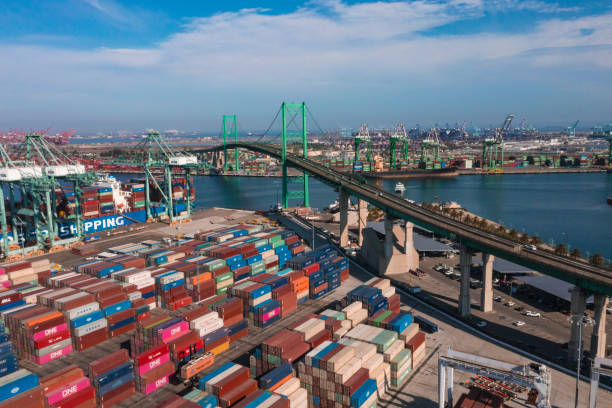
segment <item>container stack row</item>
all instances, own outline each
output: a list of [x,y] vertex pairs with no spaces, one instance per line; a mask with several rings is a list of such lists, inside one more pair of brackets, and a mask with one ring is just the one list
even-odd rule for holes
[[73,352],[73,347],[67,320],[61,313],[48,307],[37,305],[27,304],[5,311],[4,315],[5,325],[8,329],[10,338],[15,346],[19,358],[27,359],[38,364],[44,364]]
[[96,401],[98,407],[103,408],[111,407],[135,394],[134,365],[130,360],[126,349],[121,349],[104,357],[89,363],[88,374],[91,384],[95,389]]

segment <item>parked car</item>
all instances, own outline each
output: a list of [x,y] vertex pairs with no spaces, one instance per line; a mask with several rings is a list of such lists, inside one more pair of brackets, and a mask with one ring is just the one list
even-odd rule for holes
[[523,313],[525,316],[536,317],[541,317],[541,313],[539,312],[528,310]]
[[496,302],[502,302],[503,298],[500,296],[495,296],[493,300]]
[[523,321],[514,321],[513,324],[514,325],[519,327],[525,325],[525,322]]
[[505,306],[510,307],[514,306],[515,304],[512,300],[508,300],[505,304]]
[[483,328],[487,326],[487,323],[484,321],[479,321],[477,324],[478,327]]
[[518,306],[513,309],[516,311],[523,311],[524,307],[520,306]]
[[530,245],[530,244],[528,245],[524,245],[523,248],[533,251],[536,251],[537,249],[538,248],[534,245]]

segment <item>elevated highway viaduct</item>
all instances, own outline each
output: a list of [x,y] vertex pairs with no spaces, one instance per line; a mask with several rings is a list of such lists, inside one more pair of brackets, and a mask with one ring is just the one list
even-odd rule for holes
[[[462,222],[422,207],[368,184],[360,177],[337,172],[321,164],[300,156],[288,153],[286,157],[287,165],[306,172],[339,191],[339,201],[341,210],[340,223],[340,242],[343,247],[348,244],[347,203],[350,196],[358,198],[361,210],[368,203],[384,211],[386,215],[385,226],[391,231],[393,219],[401,219],[406,221],[407,230],[415,224],[433,231],[452,240],[459,242],[460,248],[461,288],[459,298],[459,313],[464,319],[470,316],[470,306],[469,289],[472,254],[476,252],[482,252],[484,266],[481,308],[485,311],[492,311],[492,270],[493,260],[496,256],[575,285],[571,295],[571,311],[573,321],[568,353],[571,359],[575,359],[583,313],[586,307],[586,298],[592,294],[595,300],[595,313],[596,321],[591,342],[593,355],[605,358],[606,333],[605,326],[608,297],[612,295],[612,272],[606,269],[543,250],[528,250],[518,243],[473,227]],[[282,151],[280,146],[272,144],[243,142],[227,143],[227,149],[240,148],[269,155],[282,160]],[[391,257],[394,237],[389,232],[385,237],[385,255]],[[223,145],[191,151],[195,153],[223,150]],[[366,223],[359,221],[359,230]],[[365,217],[365,211],[359,211],[361,217]]]

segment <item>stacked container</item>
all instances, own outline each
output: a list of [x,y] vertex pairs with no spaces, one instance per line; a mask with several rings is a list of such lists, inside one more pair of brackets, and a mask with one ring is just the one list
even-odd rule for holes
[[232,406],[242,399],[252,394],[258,390],[257,382],[249,377],[249,368],[230,362],[229,362],[200,379],[198,388],[218,398],[219,407],[226,408]]
[[262,342],[261,347],[256,349],[254,354],[250,358],[250,362],[251,376],[258,377],[274,368],[279,366],[284,363],[294,363],[306,353],[310,350],[310,345],[304,341],[302,333],[285,329],[279,332],[275,335]]
[[96,391],[97,399],[97,406],[101,408],[111,407],[135,394],[134,371],[134,364],[129,359],[126,349],[122,349],[102,358],[91,362],[89,366],[89,378]]
[[65,317],[59,312],[47,307],[37,305],[5,315],[6,323],[12,340],[16,347],[19,357],[30,360],[38,364],[43,364],[68,354],[73,350],[72,342]]
[[96,395],[95,390],[91,385],[89,380],[81,369],[75,365],[70,365],[60,370],[41,378],[40,383],[44,391],[45,401],[47,407],[61,408],[81,406],[89,408],[96,408]]
[[113,195],[112,188],[108,187],[98,188],[98,199],[100,203],[100,213],[102,216],[114,213],[115,211],[114,200]]
[[100,207],[98,197],[98,192],[96,188],[83,188],[81,196],[81,203],[83,218],[87,219],[90,218],[94,218],[100,216]]
[[134,365],[136,384],[136,389],[140,392],[146,395],[160,388],[168,383],[170,375],[174,373],[176,368],[174,362],[170,360],[169,348],[167,344],[160,344],[134,357]]
[[376,355],[376,350],[372,347],[367,348],[366,354],[358,355],[353,346],[326,341],[306,354],[305,362],[298,364],[299,377],[303,387],[306,388],[314,406],[334,406],[338,404],[344,407],[376,407],[377,399],[377,384],[376,380],[369,378],[369,370],[363,367],[363,363],[368,361]]

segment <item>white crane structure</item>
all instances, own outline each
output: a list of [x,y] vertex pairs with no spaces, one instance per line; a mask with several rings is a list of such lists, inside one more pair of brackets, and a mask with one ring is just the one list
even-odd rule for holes
[[453,374],[455,369],[507,382],[534,389],[538,392],[537,408],[550,408],[551,386],[551,372],[547,366],[538,364],[517,365],[454,350],[449,348],[446,356],[439,356],[438,360],[439,398],[439,408],[446,408],[446,399],[448,399],[448,407],[453,405]]

